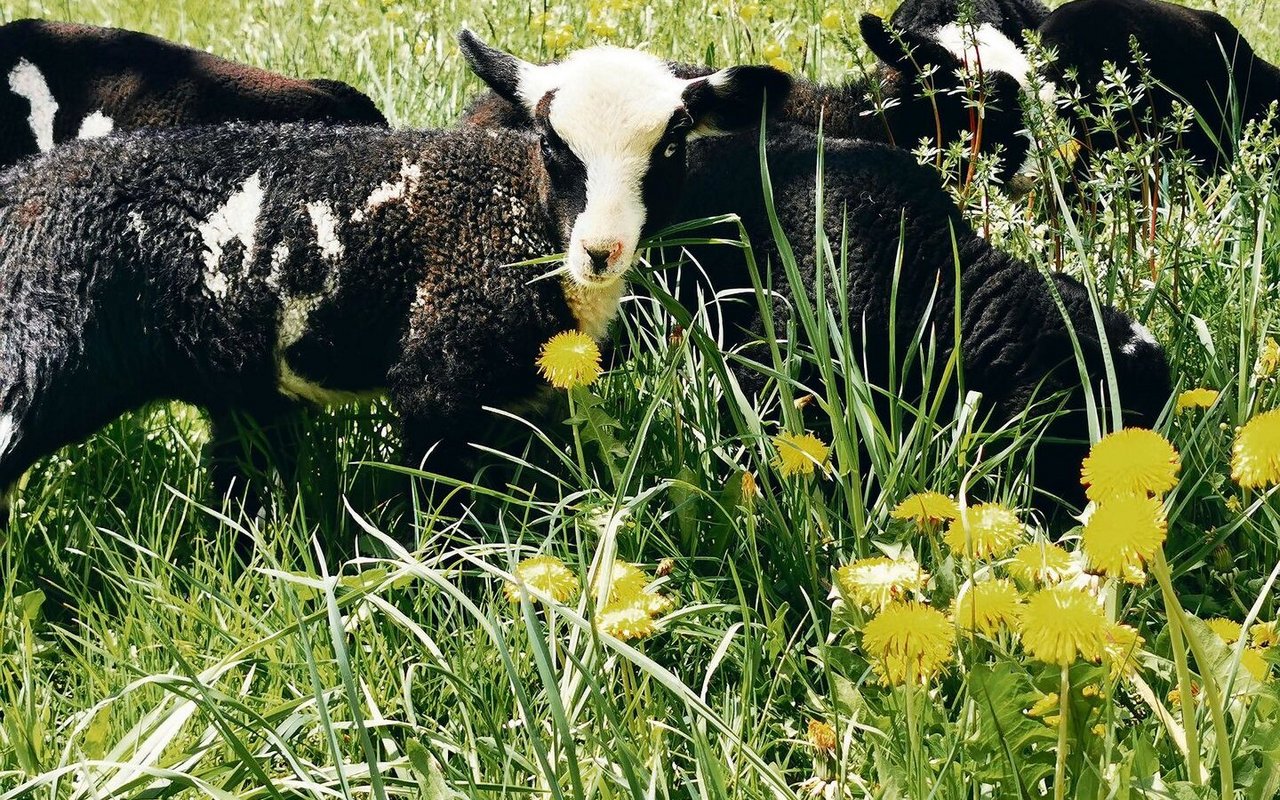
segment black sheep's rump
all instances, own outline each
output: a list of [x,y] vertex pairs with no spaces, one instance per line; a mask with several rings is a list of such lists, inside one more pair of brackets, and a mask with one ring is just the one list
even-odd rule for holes
[[[934,381],[954,346],[955,251],[959,257],[961,350],[965,390],[983,393],[979,416],[991,428],[1013,420],[1038,403],[1032,414],[1060,407],[1066,410],[1051,423],[1037,449],[1034,482],[1039,490],[1073,502],[1080,502],[1079,466],[1088,436],[1084,395],[1070,335],[1045,276],[995,249],[973,232],[938,182],[937,174],[900,150],[878,144],[828,140],[824,156],[825,233],[838,262],[843,236],[848,239],[846,284],[853,353],[861,354],[866,380],[884,390],[897,374],[899,399],[911,402],[923,390],[920,365],[890,364],[890,336],[896,337],[899,361],[923,321],[927,320],[926,337],[936,338]],[[794,291],[783,276],[764,200],[756,134],[702,141],[690,154],[691,169],[678,218],[693,219],[732,213],[740,215],[762,266],[772,261],[773,314],[778,335],[785,333]],[[813,303],[817,266],[813,253],[818,144],[815,136],[796,132],[770,139],[768,162],[777,214],[797,258],[797,268]],[[1153,425],[1170,392],[1167,364],[1159,347],[1136,337],[1132,322],[1118,310],[1100,309],[1128,425]],[[686,265],[681,271],[676,297],[691,309],[700,290],[704,295],[752,286],[741,250],[711,245],[688,248],[701,270]],[[1103,350],[1085,287],[1062,275],[1054,280],[1082,351],[1092,392],[1104,378]],[[768,365],[763,317],[750,297],[744,302],[724,302],[711,316],[723,321],[724,346]],[[807,359],[797,375],[802,384],[823,392],[813,361]],[[737,240],[737,227],[726,224],[706,234]],[[834,308],[837,286],[828,268],[827,302]],[[902,266],[895,293],[894,274],[900,246]],[[877,410],[883,420],[890,401],[882,395]],[[741,375],[750,386],[761,388],[760,376]]]

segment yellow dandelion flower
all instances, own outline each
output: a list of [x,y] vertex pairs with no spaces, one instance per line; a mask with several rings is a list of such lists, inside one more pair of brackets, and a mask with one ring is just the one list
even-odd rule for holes
[[1096,736],[1101,737],[1105,735],[1106,731],[1106,726],[1101,723],[1097,723],[1090,729],[1092,733]]
[[1276,621],[1267,622],[1254,624],[1250,629],[1251,644],[1255,647],[1262,648],[1267,648],[1275,645],[1280,642],[1280,635],[1277,631],[1277,625]]
[[832,31],[837,30],[842,27],[843,21],[843,14],[839,7],[832,6],[825,9],[820,19],[820,26],[825,30]]
[[645,593],[645,589],[651,581],[650,576],[643,570],[634,564],[620,560],[615,560],[609,574],[608,593],[605,603],[613,603],[630,602]]
[[741,496],[743,505],[749,509],[753,505],[755,500],[760,493],[756,479],[753,473],[749,471],[743,471],[741,479]]
[[569,25],[565,24],[555,28],[550,28],[545,31],[543,38],[546,45],[553,50],[561,50],[566,48],[573,43],[575,36],[574,29]]
[[588,385],[595,381],[601,373],[601,354],[597,343],[587,334],[577,331],[568,331],[558,334],[544,344],[537,362],[540,372],[547,381],[557,388],[566,389]]
[[836,581],[847,598],[856,605],[880,610],[892,602],[907,599],[909,593],[922,592],[930,576],[912,559],[892,559],[884,557],[877,557],[858,560],[839,568],[836,573]]
[[1088,456],[1083,460],[1081,481],[1090,500],[1099,500],[1128,494],[1147,494],[1162,495],[1175,485],[1180,465],[1178,453],[1166,439],[1154,431],[1140,428],[1127,428],[1105,436],[1093,445]]
[[794,72],[794,65],[789,59],[780,56],[766,60],[770,67],[771,66],[783,72],[790,73]]
[[1159,500],[1143,495],[1120,495],[1100,503],[1084,527],[1081,544],[1091,566],[1108,574],[1135,583],[1143,583],[1145,565],[1161,547],[1166,537],[1167,525]]
[[864,626],[862,645],[881,681],[887,685],[902,685],[912,678],[922,683],[927,682],[949,664],[954,657],[955,630],[951,622],[940,611],[920,603],[912,601],[890,605]]
[[814,474],[816,468],[821,468],[825,471],[825,465],[830,449],[819,439],[811,433],[800,435],[785,432],[772,438],[775,451],[775,456],[771,464],[785,476]]
[[1006,566],[1009,574],[1026,585],[1043,584],[1052,584],[1062,581],[1071,570],[1072,566],[1070,553],[1058,545],[1044,542],[1033,542],[1018,549]]
[[1280,364],[1280,344],[1273,338],[1267,338],[1260,350],[1256,371],[1259,377],[1266,378],[1272,375]]
[[825,722],[811,719],[808,723],[808,740],[817,751],[830,753],[835,751],[837,743],[837,736],[833,727]]
[[1280,408],[1255,415],[1238,431],[1232,450],[1232,477],[1243,488],[1263,488],[1280,483]]
[[1081,689],[1081,695],[1086,698],[1093,698],[1100,697],[1102,693],[1098,685],[1096,684],[1088,684]]
[[944,540],[954,553],[980,559],[999,558],[1011,551],[1023,538],[1024,528],[1016,513],[999,503],[985,503],[969,507],[951,521],[944,536]]
[[748,2],[740,5],[738,9],[738,16],[745,22],[750,22],[756,18],[760,13],[762,9],[761,4],[757,2]]
[[1072,137],[1071,139],[1058,146],[1054,151],[1060,160],[1067,164],[1071,164],[1075,162],[1082,148],[1080,141]]
[[1191,408],[1207,408],[1212,406],[1216,401],[1219,395],[1218,391],[1205,388],[1197,388],[1184,391],[1179,395],[1177,402],[1177,410],[1181,411]]
[[1130,674],[1137,668],[1137,658],[1145,641],[1135,628],[1121,623],[1108,622],[1104,627],[1102,634],[1103,657],[1110,666],[1113,678]]
[[782,57],[784,51],[782,44],[772,41],[765,44],[762,49],[761,54],[766,61]]
[[1027,716],[1038,718],[1042,718],[1049,714],[1058,710],[1060,704],[1058,692],[1052,692],[1043,695],[1029,708],[1024,711]]
[[1229,645],[1238,641],[1242,634],[1242,627],[1240,623],[1225,618],[1217,617],[1209,620],[1205,623],[1215,635],[1216,635],[1225,643]]
[[1241,666],[1255,679],[1262,682],[1268,681],[1270,675],[1270,663],[1265,659],[1264,651],[1253,648],[1248,648],[1243,651],[1241,658]]
[[635,598],[607,605],[596,615],[597,630],[625,641],[644,638],[653,634],[657,629],[657,625],[649,611],[643,598]]
[[541,555],[520,561],[513,574],[516,580],[507,582],[503,588],[504,594],[510,602],[519,602],[521,595],[521,584],[545,593],[559,602],[565,602],[577,593],[579,586],[577,577],[560,559],[547,555]]
[[1085,592],[1060,586],[1039,591],[1029,597],[1022,613],[1022,644],[1027,653],[1041,662],[1068,666],[1080,657],[1096,663],[1103,655],[1103,635],[1106,630],[1107,621],[1094,599]]
[[963,630],[978,632],[991,637],[1002,628],[1016,628],[1021,598],[1013,582],[1007,579],[996,579],[970,585],[963,589],[953,604],[953,612],[957,625]]
[[937,523],[954,519],[959,515],[959,509],[956,501],[936,491],[926,491],[910,495],[895,506],[890,515],[894,519],[914,521],[918,524]]

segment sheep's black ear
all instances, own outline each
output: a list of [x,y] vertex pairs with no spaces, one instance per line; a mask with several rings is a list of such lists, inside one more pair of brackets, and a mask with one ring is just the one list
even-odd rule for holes
[[693,80],[683,92],[683,103],[694,123],[694,132],[698,134],[726,133],[747,128],[759,124],[763,110],[767,110],[771,116],[784,105],[792,85],[792,78],[784,72],[768,66],[738,66],[722,70],[706,77]]
[[519,90],[520,86],[521,69],[526,63],[512,55],[488,45],[468,29],[464,28],[458,33],[458,40],[463,56],[474,73],[503,98],[518,105],[522,104]]
[[891,27],[881,18],[868,12],[860,17],[859,26],[864,41],[873,54],[883,63],[902,72],[916,73],[926,64],[945,66],[956,63],[957,59],[936,41],[914,32]]

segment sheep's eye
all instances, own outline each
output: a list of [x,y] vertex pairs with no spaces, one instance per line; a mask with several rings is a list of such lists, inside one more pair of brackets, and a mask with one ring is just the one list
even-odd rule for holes
[[670,142],[666,147],[663,154],[665,158],[671,158],[677,152],[678,148],[678,143],[674,142]]
[[540,144],[542,155],[548,159],[552,157],[552,148],[549,141],[545,136],[540,137]]

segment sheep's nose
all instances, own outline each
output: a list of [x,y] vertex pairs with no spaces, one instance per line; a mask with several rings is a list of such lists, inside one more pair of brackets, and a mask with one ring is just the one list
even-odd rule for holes
[[620,248],[615,245],[607,245],[602,247],[598,246],[593,246],[585,247],[586,252],[590,260],[593,274],[603,274],[607,272],[609,268],[611,259]]

